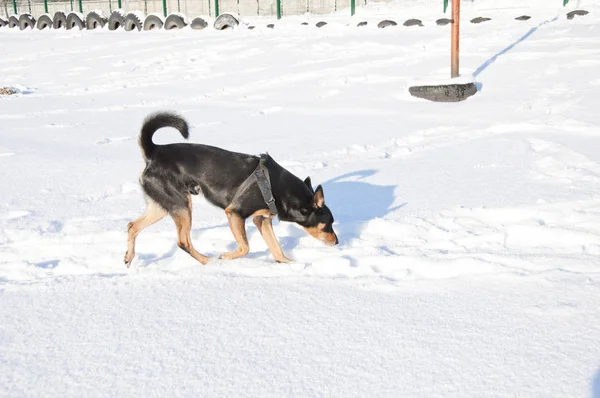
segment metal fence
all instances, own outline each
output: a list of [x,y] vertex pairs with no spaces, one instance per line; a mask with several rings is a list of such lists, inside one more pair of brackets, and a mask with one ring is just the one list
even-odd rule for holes
[[[242,16],[276,16],[280,18],[285,15],[318,14],[323,14],[346,9],[353,15],[356,7],[366,5],[368,1],[372,2],[375,0],[0,0],[0,15],[10,16],[28,13],[39,19],[39,15],[48,14],[53,15],[56,11],[86,13],[100,10],[107,16],[116,9],[122,9],[126,11],[140,11],[147,15],[154,13],[166,16],[177,11],[190,17],[199,16],[215,17],[223,13],[233,13]],[[451,0],[412,0],[408,3],[420,2],[445,12]],[[518,0],[496,0],[498,9],[515,7],[522,3]],[[538,0],[550,6],[557,4],[565,5],[575,0]],[[465,2],[476,2],[480,0],[461,0]],[[380,2],[387,2],[392,0],[376,0]],[[403,0],[397,0],[402,6]]]
[[[85,13],[96,10],[100,10],[106,15],[117,9],[123,9],[129,11],[140,11],[145,14],[156,13],[162,15],[178,12],[190,16],[208,16],[212,17],[225,12],[238,14],[244,16],[272,16],[297,15],[306,13],[319,14],[327,13],[342,9],[350,8],[352,0],[233,0],[71,0],[65,1],[45,0],[0,0],[0,15],[9,16],[15,14],[31,13],[36,18],[45,13],[52,15],[57,11]],[[362,5],[366,4],[366,0],[355,0]]]

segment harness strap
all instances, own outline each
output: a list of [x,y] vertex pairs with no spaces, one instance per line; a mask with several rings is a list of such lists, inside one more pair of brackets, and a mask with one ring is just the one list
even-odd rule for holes
[[266,164],[269,155],[262,154],[257,167],[240,186],[232,200],[232,204],[237,202],[242,195],[255,183],[257,184],[262,196],[270,211],[273,215],[277,215],[278,212],[272,192],[269,173]]
[[270,178],[268,170],[266,166],[267,155],[262,155],[257,168],[254,172],[257,182],[259,188],[263,197],[263,199],[269,208],[269,210],[273,215],[277,215],[278,212],[272,192],[270,182]]

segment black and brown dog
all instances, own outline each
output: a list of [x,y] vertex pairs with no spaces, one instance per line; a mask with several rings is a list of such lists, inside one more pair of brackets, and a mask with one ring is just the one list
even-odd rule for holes
[[[168,214],[174,219],[177,230],[179,247],[203,264],[208,262],[209,258],[201,254],[193,247],[190,236],[192,217],[191,194],[201,194],[212,204],[224,209],[231,229],[238,246],[235,251],[222,254],[222,259],[234,259],[245,255],[250,251],[246,235],[245,220],[251,217],[277,262],[288,262],[275,236],[272,226],[272,218],[276,215],[269,208],[257,182],[249,178],[257,170],[261,157],[233,152],[208,145],[182,143],[163,145],[154,145],[152,137],[159,128],[170,127],[177,129],[186,140],[189,135],[188,124],[182,117],[170,112],[160,112],[149,115],[144,121],[139,139],[139,143],[146,165],[139,180],[147,200],[147,209],[141,217],[128,224],[128,246],[124,261],[129,266],[135,255],[135,239],[142,230],[160,220]],[[338,244],[338,239],[332,227],[334,217],[324,202],[323,188],[319,185],[314,191],[309,177],[302,181],[274,161],[269,155],[263,158],[279,220],[298,223],[312,236],[330,245]]]

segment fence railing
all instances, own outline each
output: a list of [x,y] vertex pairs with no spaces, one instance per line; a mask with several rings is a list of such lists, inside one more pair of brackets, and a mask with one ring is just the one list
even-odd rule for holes
[[[373,2],[373,0],[0,0],[0,14],[6,17],[28,13],[37,18],[41,15],[46,14],[53,15],[56,11],[87,13],[91,11],[101,11],[107,16],[116,9],[123,9],[127,11],[140,11],[147,15],[153,13],[165,16],[175,12],[182,13],[190,17],[197,16],[203,16],[216,17],[223,13],[233,13],[242,16],[275,16],[279,18],[287,15],[316,14],[324,14],[346,9],[354,16],[357,7],[366,5],[368,1]],[[419,4],[434,8],[447,13],[449,4],[453,0],[399,0],[401,4],[406,3],[410,5]],[[519,0],[498,0],[493,4],[498,4],[498,9],[514,7],[520,4]],[[565,7],[571,0],[539,0],[548,5],[559,2]],[[476,3],[482,0],[461,0],[466,3]],[[384,3],[391,0],[377,0]]]

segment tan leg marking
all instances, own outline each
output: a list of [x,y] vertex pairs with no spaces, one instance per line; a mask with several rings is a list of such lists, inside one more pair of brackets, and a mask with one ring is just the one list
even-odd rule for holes
[[238,258],[247,255],[249,252],[249,246],[246,234],[245,223],[245,219],[244,219],[229,208],[225,210],[228,219],[230,228],[233,234],[235,239],[238,246],[236,250],[232,252],[223,253],[220,257],[222,259],[230,260]]
[[287,263],[292,261],[286,258],[278,242],[273,230],[272,225],[272,218],[270,217],[256,216],[258,217],[254,217],[253,221],[266,243],[273,256],[277,262],[283,263]]
[[134,221],[128,224],[128,244],[127,251],[124,258],[124,262],[128,267],[130,265],[135,255],[135,240],[138,234],[145,228],[157,222],[166,216],[167,212],[159,206],[156,202],[149,200],[147,209],[143,215]]
[[[171,215],[176,225],[178,237],[178,246],[202,264],[206,264],[209,262],[209,258],[201,254],[193,247],[190,235],[192,223],[191,214],[191,209],[183,209]],[[190,208],[191,206],[191,200],[190,202]]]
[[260,216],[267,217],[271,217],[273,216],[268,209],[262,209],[253,213],[250,217],[255,217]]

